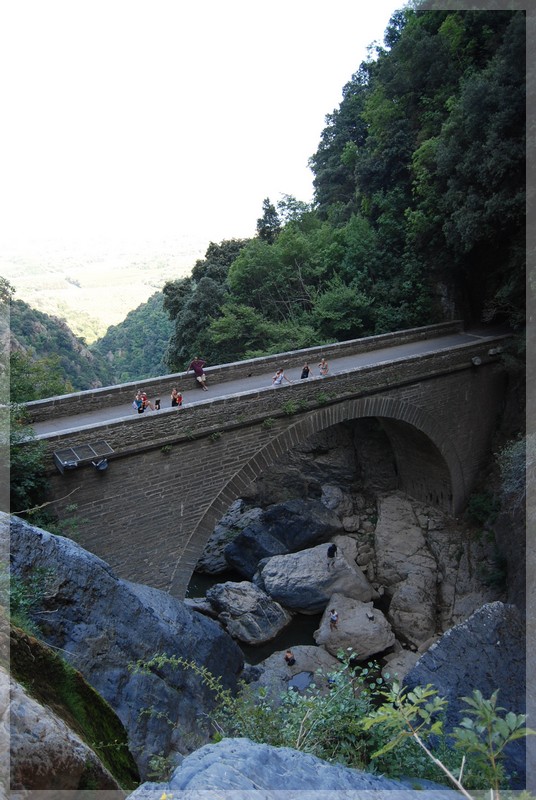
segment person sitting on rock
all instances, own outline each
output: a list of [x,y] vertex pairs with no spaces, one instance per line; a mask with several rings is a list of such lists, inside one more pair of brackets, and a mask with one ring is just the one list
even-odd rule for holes
[[337,551],[337,546],[335,543],[331,543],[328,548],[327,553],[327,563],[328,571],[334,564]]
[[291,650],[290,649],[286,651],[284,658],[288,666],[293,666],[296,662],[295,658]]

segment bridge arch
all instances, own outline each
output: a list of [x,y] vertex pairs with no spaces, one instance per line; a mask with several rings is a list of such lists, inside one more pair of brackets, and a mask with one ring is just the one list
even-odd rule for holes
[[[359,398],[321,408],[300,419],[277,434],[259,450],[233,475],[215,498],[190,534],[185,550],[193,570],[215,526],[235,499],[239,498],[247,487],[286,452],[315,434],[341,423],[373,417],[378,420],[389,441],[395,458],[401,489],[417,499],[439,507],[448,512],[455,510],[465,495],[465,484],[461,460],[452,440],[432,414],[409,402],[386,396],[381,397]],[[434,482],[432,475],[438,476]]]

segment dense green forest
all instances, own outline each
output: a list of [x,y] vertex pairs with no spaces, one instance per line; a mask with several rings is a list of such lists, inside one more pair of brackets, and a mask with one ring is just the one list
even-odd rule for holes
[[[82,339],[74,335],[65,322],[57,318],[36,310],[23,301],[15,299],[11,294],[10,307],[11,392],[13,399],[22,401],[105,385],[111,382],[111,372],[105,360],[95,357]],[[39,362],[41,378],[36,381],[36,375],[33,369],[29,369],[30,362]],[[49,382],[49,376],[53,373],[63,376],[61,381]]]
[[170,370],[181,370],[195,352],[217,363],[461,317],[467,324],[504,323],[518,330],[523,327],[525,282],[525,14],[520,11],[419,11],[408,9],[393,14],[385,34],[384,46],[359,67],[344,88],[341,106],[328,116],[317,152],[310,159],[316,198],[311,208],[289,196],[274,205],[266,198],[253,240],[211,245],[204,260],[196,263],[192,275],[164,286],[164,307],[175,324],[166,359]]
[[11,393],[13,399],[20,402],[60,394],[156,376],[167,372],[164,356],[172,333],[172,324],[163,308],[163,294],[159,292],[151,296],[148,301],[129,313],[123,323],[109,328],[106,335],[92,345],[87,345],[82,338],[75,336],[64,321],[35,309],[11,295],[10,306]]
[[148,301],[129,313],[121,324],[109,327],[105,335],[90,346],[91,353],[100,360],[106,361],[113,383],[121,383],[164,374],[168,372],[164,357],[173,329],[172,323],[163,309],[163,292],[157,292],[150,297]]
[[212,242],[189,276],[170,282],[90,347],[69,332],[65,324],[12,299],[11,312],[13,349],[35,358],[57,359],[69,391],[183,370],[197,353],[213,364],[458,318],[469,326],[492,322],[523,332],[525,303],[525,19],[523,11],[421,11],[409,8],[394,13],[386,30],[383,47],[375,47],[343,88],[341,105],[327,116],[317,151],[310,157],[315,199],[311,206],[287,195],[274,203],[266,197],[253,239]]

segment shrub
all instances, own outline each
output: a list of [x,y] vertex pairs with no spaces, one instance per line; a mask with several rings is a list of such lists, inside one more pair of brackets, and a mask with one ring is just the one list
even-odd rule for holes
[[466,513],[471,522],[483,525],[494,521],[498,512],[499,504],[498,499],[490,492],[485,492],[481,493],[476,493],[470,496],[467,507]]

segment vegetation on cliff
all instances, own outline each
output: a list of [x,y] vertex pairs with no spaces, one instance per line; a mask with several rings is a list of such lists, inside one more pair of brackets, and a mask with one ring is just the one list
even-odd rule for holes
[[84,679],[80,674],[42,642],[18,628],[11,626],[10,639],[10,666],[12,676],[39,702],[49,707],[69,725],[94,751],[123,788],[132,790],[139,782],[139,773],[128,746],[126,731],[116,714],[108,704]]
[[364,665],[354,663],[352,652],[337,654],[341,665],[329,674],[318,671],[313,682],[304,691],[286,690],[274,698],[264,689],[253,690],[244,682],[238,695],[223,687],[221,681],[204,667],[180,657],[157,654],[147,662],[139,662],[131,668],[142,673],[161,670],[166,666],[189,669],[202,677],[203,681],[215,694],[217,706],[211,720],[216,740],[226,737],[246,737],[252,741],[302,751],[331,762],[396,778],[412,777],[416,785],[423,779],[454,786],[469,800],[474,800],[467,790],[493,788],[495,797],[499,798],[499,789],[510,785],[504,766],[505,747],[510,743],[536,733],[525,726],[526,716],[508,711],[498,704],[498,690],[486,699],[478,689],[463,699],[465,706],[459,725],[449,732],[444,728],[447,701],[430,685],[409,691],[401,687],[397,681],[384,681],[375,661]]
[[[345,86],[340,107],[328,115],[317,152],[309,160],[314,175],[315,199],[311,207],[285,196],[275,207],[266,197],[255,238],[242,243],[234,259],[220,258],[217,270],[211,266],[219,246],[211,245],[204,261],[198,261],[191,277],[166,284],[164,305],[175,325],[166,360],[171,369],[182,369],[195,352],[216,363],[430,323],[456,316],[471,324],[494,321],[522,330],[524,317],[525,263],[525,14],[520,11],[419,11],[409,8],[394,14],[385,33],[385,45],[360,67]],[[232,255],[237,243],[222,241],[219,254]]]
[[[111,383],[111,372],[106,361],[95,357],[82,339],[74,335],[65,322],[35,309],[23,301],[15,299],[11,292],[10,303],[10,349],[12,354],[11,373],[12,397],[20,402],[91,388]],[[40,375],[37,375],[33,368],[38,363]],[[33,385],[28,377],[28,372],[35,381]],[[55,380],[50,377],[51,373]]]

